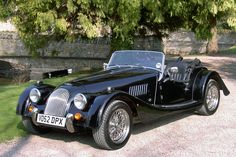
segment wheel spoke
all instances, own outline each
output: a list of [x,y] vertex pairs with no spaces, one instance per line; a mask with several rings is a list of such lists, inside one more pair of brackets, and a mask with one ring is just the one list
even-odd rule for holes
[[215,85],[211,85],[208,90],[208,92],[206,98],[206,103],[209,110],[212,111],[217,107],[219,99],[219,95],[217,87]]
[[122,143],[126,138],[129,132],[130,123],[129,120],[129,116],[127,112],[123,109],[118,109],[114,111],[110,119],[108,125],[109,123],[109,135],[111,140],[115,143]]

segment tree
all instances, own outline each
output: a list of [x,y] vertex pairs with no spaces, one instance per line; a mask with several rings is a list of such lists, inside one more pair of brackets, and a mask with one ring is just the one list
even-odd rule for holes
[[109,35],[109,30],[112,29],[112,44],[115,49],[124,47],[125,48],[129,47],[132,42],[131,36],[137,27],[140,16],[140,0],[106,0],[108,1],[100,0],[46,0],[42,1],[36,0],[31,0],[30,3],[26,0],[9,1],[8,6],[16,6],[11,9],[12,17],[14,23],[18,29],[20,36],[33,55],[39,55],[38,49],[46,45],[49,40],[62,40],[72,41],[79,37],[93,38],[102,35]]
[[124,49],[131,48],[134,36],[138,31],[139,35],[145,35],[151,32],[161,39],[163,36],[167,36],[169,32],[176,30],[179,28],[185,28],[193,31],[198,39],[209,39],[208,50],[209,53],[217,51],[216,30],[217,21],[227,21],[231,26],[235,26],[235,0],[211,0],[207,1],[203,0],[151,0],[92,0],[42,0],[44,1],[36,0],[5,0],[6,11],[0,10],[0,15],[7,16],[5,15],[10,15],[19,32],[20,36],[26,44],[32,54],[39,54],[38,49],[46,45],[49,40],[63,40],[72,41],[79,37],[94,38],[92,37],[111,35],[111,42],[112,50],[119,49]]
[[0,20],[3,20],[10,16],[11,12],[9,8],[8,7],[7,2],[8,1],[4,0],[0,2]]
[[[203,39],[208,40],[207,51],[209,53],[214,53],[218,52],[217,35],[217,21],[226,21],[232,27],[236,28],[236,4],[235,0],[207,0],[209,1],[201,0],[191,0],[187,1],[181,0],[155,0],[155,2],[148,0],[143,0],[144,6],[149,12],[149,16],[144,18],[145,19],[143,24],[149,26],[151,25],[153,27],[147,27],[152,30],[158,29],[158,31],[168,28],[168,30],[174,30],[177,28],[184,28],[193,31],[198,39]],[[148,24],[146,23],[148,20]]]
[[217,30],[217,22],[220,21],[225,21],[231,26],[236,28],[236,1],[234,0],[216,0],[218,1],[212,0],[208,1],[202,0],[196,0],[198,1],[192,0],[194,1],[190,1],[189,5],[187,6],[191,12],[190,16],[188,16],[186,28],[190,28],[193,32],[195,32],[197,38],[200,39],[208,39],[207,49],[207,53],[217,53],[218,51]]

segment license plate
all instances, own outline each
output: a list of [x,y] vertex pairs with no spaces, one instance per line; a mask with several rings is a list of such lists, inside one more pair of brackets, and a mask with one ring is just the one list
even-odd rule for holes
[[54,116],[49,115],[39,114],[37,116],[37,122],[40,123],[51,125],[55,126],[64,127],[65,127],[66,119],[67,118]]

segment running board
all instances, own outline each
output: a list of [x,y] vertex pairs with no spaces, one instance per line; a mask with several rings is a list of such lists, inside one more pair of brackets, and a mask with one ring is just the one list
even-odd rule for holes
[[188,108],[195,107],[201,103],[199,101],[191,100],[192,101],[181,102],[183,103],[171,104],[159,105],[155,105],[156,108],[166,110],[173,110],[184,109]]

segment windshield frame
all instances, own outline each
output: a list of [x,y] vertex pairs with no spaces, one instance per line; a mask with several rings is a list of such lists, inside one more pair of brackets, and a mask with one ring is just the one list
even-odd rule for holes
[[[108,63],[106,69],[111,69],[115,67],[119,67],[117,68],[124,67],[139,67],[155,70],[161,73],[159,74],[161,75],[159,79],[161,79],[163,75],[164,71],[165,63],[165,54],[162,52],[158,51],[154,51],[140,50],[122,50],[118,51],[115,51],[110,58]],[[127,52],[132,52],[130,53],[134,52],[133,53],[137,52],[150,53],[158,53],[162,55],[161,67],[160,69],[152,67],[144,66],[142,65],[138,66],[140,65],[125,64],[121,65],[123,64],[119,65],[111,65],[112,58],[114,57],[114,54],[119,53],[125,53]]]

